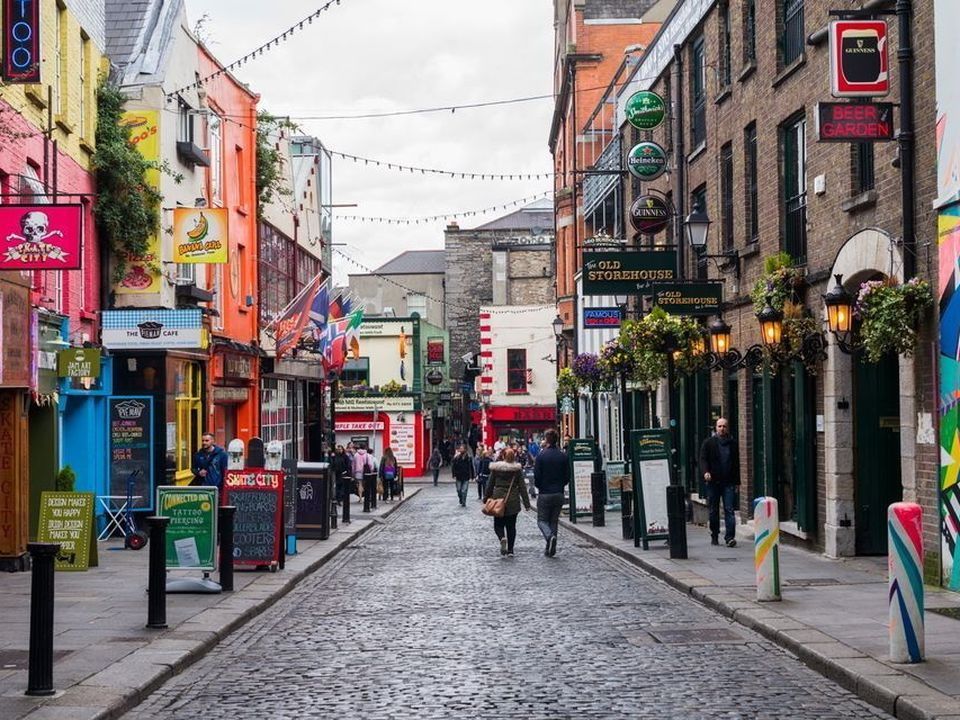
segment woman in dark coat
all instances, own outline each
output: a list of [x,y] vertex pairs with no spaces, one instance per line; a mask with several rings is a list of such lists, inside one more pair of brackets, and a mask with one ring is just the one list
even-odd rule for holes
[[335,481],[336,499],[340,502],[349,502],[349,497],[352,483],[351,474],[351,463],[342,445],[337,445],[334,452],[330,458],[330,468]]
[[503,517],[494,517],[494,530],[500,542],[500,554],[513,557],[516,534],[516,520],[521,508],[521,501],[524,508],[529,511],[531,507],[526,485],[524,481],[522,466],[515,461],[515,454],[512,449],[507,449],[504,454],[504,459],[490,464],[490,477],[487,484],[486,499],[506,498],[505,512]]

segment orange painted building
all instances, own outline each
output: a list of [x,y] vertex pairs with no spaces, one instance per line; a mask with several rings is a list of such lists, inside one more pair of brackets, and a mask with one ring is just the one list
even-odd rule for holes
[[[601,102],[612,85],[626,78],[628,66],[639,58],[659,30],[660,21],[673,5],[666,0],[580,0],[555,0],[555,56],[554,63],[556,104],[549,139],[549,147],[554,159],[555,184],[556,260],[556,289],[558,313],[564,322],[565,349],[560,366],[568,365],[576,352],[577,296],[575,278],[582,265],[582,244],[590,234],[585,225],[582,209],[583,172],[592,166],[616,130],[616,124],[599,122],[603,113],[615,111]],[[605,123],[610,129],[598,130]]]
[[256,117],[259,98],[225,69],[201,43],[199,47],[199,73],[203,81],[207,108],[206,121],[210,163],[207,173],[207,202],[210,207],[226,209],[228,217],[228,241],[227,264],[207,265],[208,285],[214,292],[210,370],[208,377],[209,419],[207,425],[215,435],[217,444],[223,446],[235,437],[246,441],[260,434],[259,370],[260,362],[257,279],[258,273],[256,166]]

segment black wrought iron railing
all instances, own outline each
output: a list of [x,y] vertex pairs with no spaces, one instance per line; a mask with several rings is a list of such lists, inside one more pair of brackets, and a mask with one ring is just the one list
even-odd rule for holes
[[804,0],[786,0],[784,7],[783,32],[782,38],[783,66],[789,66],[803,53],[805,40],[804,35]]

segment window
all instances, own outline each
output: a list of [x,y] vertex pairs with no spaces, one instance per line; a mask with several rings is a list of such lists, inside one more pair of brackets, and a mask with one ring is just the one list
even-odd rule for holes
[[781,44],[782,66],[787,67],[803,55],[804,45],[804,0],[781,0],[782,5],[782,27]]
[[174,383],[173,393],[175,400],[176,424],[176,448],[168,448],[168,452],[173,451],[176,459],[175,480],[187,480],[192,478],[192,459],[199,449],[204,417],[202,399],[202,375],[199,363],[177,360],[170,360],[177,365],[168,376],[168,383]]
[[224,264],[218,264],[214,266],[214,285],[213,289],[214,297],[214,307],[217,312],[213,320],[214,329],[219,330],[223,330],[224,326],[224,320],[223,316],[224,310],[224,296],[225,292],[224,277]]
[[282,457],[289,459],[295,457],[294,446],[300,447],[303,436],[303,422],[294,423],[295,399],[295,383],[291,381],[264,377],[261,388],[261,438],[266,443],[276,440],[282,444]]
[[235,144],[235,171],[237,186],[237,206],[242,209],[247,209],[247,184],[249,180],[247,170],[244,163],[244,152],[241,146]]
[[178,100],[178,123],[178,138],[180,142],[194,143],[194,115],[190,106],[181,99]]
[[[691,204],[691,211],[697,208],[707,211],[707,191],[704,184],[692,191],[690,200]],[[697,262],[696,273],[696,279],[707,279],[707,259],[701,255],[696,257]]]
[[63,89],[64,65],[67,57],[66,40],[64,35],[66,24],[66,9],[58,2],[56,6],[55,29],[54,81],[52,85],[53,113],[58,116],[62,115],[64,107],[63,98]]
[[734,246],[734,222],[733,213],[734,209],[733,192],[734,175],[732,143],[727,143],[721,148],[720,159],[721,203],[721,246],[724,251],[732,250]]
[[706,142],[706,71],[704,38],[700,36],[693,42],[692,51],[692,60],[690,68],[691,105],[692,119],[692,147],[695,149]]
[[302,248],[298,248],[297,255],[297,292],[308,284],[321,272],[321,261],[317,258],[307,252]]
[[212,113],[209,118],[208,129],[209,155],[210,163],[209,172],[210,196],[213,202],[218,205],[222,204],[222,123],[221,118]]
[[341,386],[345,388],[352,387],[356,385],[369,385],[369,357],[361,357],[356,359],[347,359],[344,364],[340,379]]
[[805,116],[801,114],[790,120],[782,127],[781,136],[783,164],[782,173],[784,230],[783,235],[785,249],[798,264],[806,262],[806,158],[805,137],[806,123]]
[[743,10],[743,60],[745,65],[756,63],[756,0],[745,0]]
[[720,80],[721,86],[725,88],[730,86],[732,74],[731,65],[731,43],[730,10],[728,2],[723,2],[719,9],[720,17],[719,27],[720,33]]
[[79,85],[79,108],[78,129],[81,138],[87,139],[87,114],[88,110],[87,97],[88,87],[87,83],[88,71],[88,63],[89,41],[81,35],[80,49],[81,48],[78,83]]
[[526,349],[507,349],[507,393],[527,393],[527,376]]
[[421,318],[426,319],[427,299],[424,294],[411,292],[407,294],[406,303],[406,314],[411,317],[414,313],[418,313]]
[[758,187],[758,178],[757,129],[755,122],[747,126],[744,133],[745,213],[746,240],[747,244],[758,242],[759,236]]
[[270,323],[279,313],[296,295],[297,285],[294,266],[297,249],[294,242],[266,223],[260,223],[260,241],[259,276],[260,288],[259,295],[261,323],[265,325]]
[[851,144],[853,171],[853,194],[860,194],[875,189],[874,164],[874,147],[872,143],[864,142]]

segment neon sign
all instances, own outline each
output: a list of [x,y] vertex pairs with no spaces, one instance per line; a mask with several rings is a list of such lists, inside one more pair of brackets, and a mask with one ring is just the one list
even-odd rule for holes
[[2,73],[5,81],[17,83],[38,83],[41,79],[40,46],[40,0],[3,0],[3,16],[2,21],[3,33],[2,42],[3,50]]

